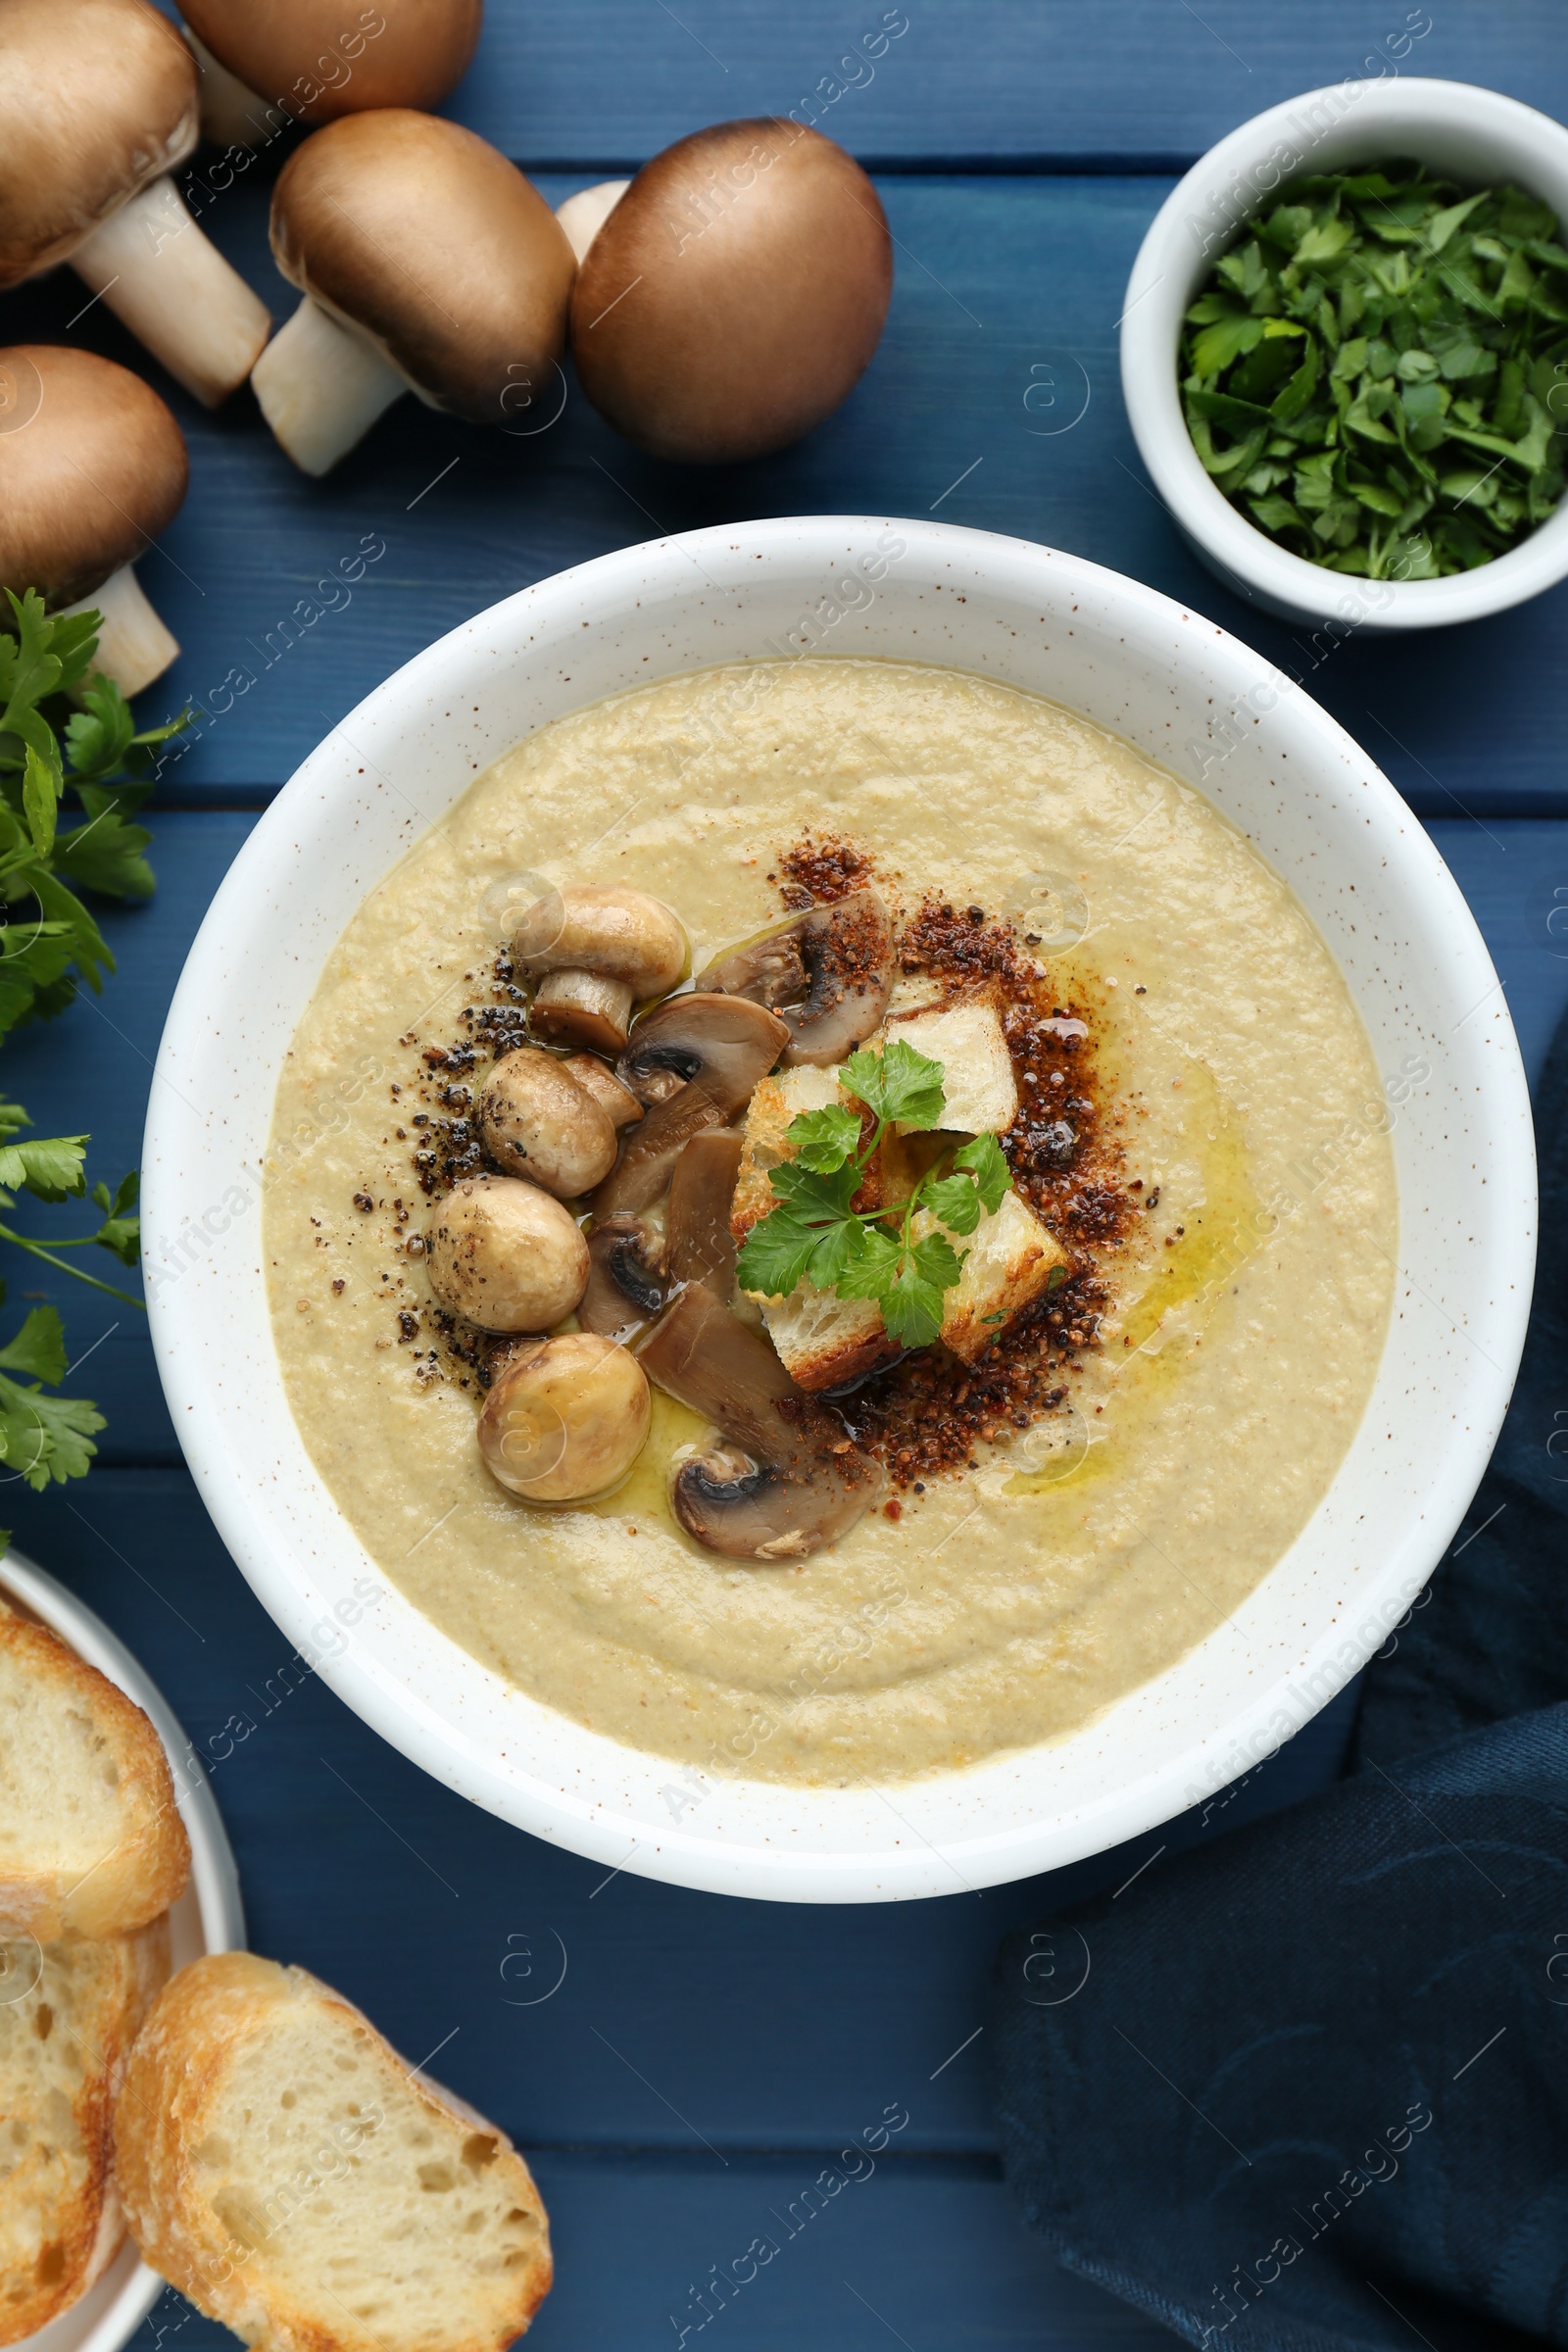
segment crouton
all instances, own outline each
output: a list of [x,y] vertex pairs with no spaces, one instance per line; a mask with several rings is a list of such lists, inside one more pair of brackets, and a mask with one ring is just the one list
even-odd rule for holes
[[887,1024],[882,1039],[902,1038],[918,1053],[943,1064],[946,1107],[942,1128],[971,1134],[1004,1132],[1011,1125],[1019,1104],[1011,1060],[997,1004],[990,995],[972,995],[938,1009],[916,1011]]
[[[1054,1272],[1070,1268],[1069,1254],[1013,1191],[1006,1192],[994,1214],[984,1216],[969,1237],[948,1236],[964,1260],[959,1281],[945,1297],[942,1341],[965,1362],[973,1363],[995,1343],[1010,1322],[1050,1286]],[[929,1211],[922,1210],[912,1220],[911,1231],[917,1239],[944,1229]]]
[[788,1125],[800,1113],[839,1102],[839,1070],[802,1065],[762,1078],[754,1091],[746,1116],[742,1152],[732,1206],[731,1229],[738,1242],[778,1204],[767,1178],[770,1170],[793,1155],[785,1140]]

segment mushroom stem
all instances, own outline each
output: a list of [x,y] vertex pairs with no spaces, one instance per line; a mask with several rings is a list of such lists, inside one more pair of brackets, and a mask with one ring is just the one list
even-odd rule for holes
[[585,260],[588,250],[604,223],[631,184],[627,178],[603,182],[575,192],[556,208],[556,216],[567,237],[579,265]]
[[92,595],[63,609],[66,615],[96,610],[102,618],[93,667],[118,685],[126,698],[133,697],[166,671],[179,655],[180,648],[144,594],[128,562],[112,574]]
[[264,304],[199,228],[171,178],[166,175],[149,184],[97,227],[70,255],[71,266],[169,371],[205,406],[216,407],[245,380],[267,340],[271,318]]
[[529,1011],[529,1027],[535,1034],[556,1044],[596,1050],[603,1054],[619,1054],[626,1045],[634,998],[633,985],[611,975],[569,968],[552,972],[541,982]]
[[304,472],[319,478],[355,447],[377,419],[410,386],[368,342],[350,332],[308,294],[257,362],[251,379],[264,416],[284,451]]
[[267,101],[215,58],[187,24],[182,33],[197,62],[199,74],[202,134],[216,146],[252,149],[268,142],[289,120],[280,107],[269,108]]

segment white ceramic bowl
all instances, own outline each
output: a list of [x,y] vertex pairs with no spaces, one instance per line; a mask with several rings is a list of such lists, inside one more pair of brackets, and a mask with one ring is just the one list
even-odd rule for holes
[[[1056,1867],[1141,1832],[1221,1786],[1342,1688],[1418,1592],[1463,1515],[1498,1431],[1522,1345],[1533,1269],[1534,1152],[1523,1072],[1500,986],[1469,911],[1421,827],[1362,751],[1323,711],[1233,638],[1156,593],[1077,558],[1007,538],[921,522],[796,517],[709,530],[610,555],[522,591],[446,637],[381,686],[314,753],[257,825],[204,921],[173,1001],[157,1066],[143,1159],[149,1310],[172,1419],[209,1511],[263,1602],[343,1699],[420,1765],[506,1819],[610,1865],[716,1890],[798,1900],[870,1900],[950,1892]],[[1309,1527],[1230,1623],[1073,1739],[885,1792],[716,1781],[612,1742],[512,1690],[425,1621],[368,1559],[308,1458],[284,1396],[265,1304],[259,1173],[281,1058],[331,947],[364,895],[494,758],[545,721],[652,677],[792,650],[945,662],[1054,696],[1206,787],[1296,890],[1339,957],[1394,1092],[1402,1254],[1392,1332],[1366,1421]],[[1234,711],[1238,748],[1220,759],[1218,725]],[[1394,1074],[1424,1059],[1431,1076],[1411,1091]]]
[[1568,128],[1519,102],[1473,84],[1393,76],[1383,80],[1350,80],[1284,102],[1246,122],[1207,152],[1175,187],[1145,235],[1129,280],[1121,321],[1121,376],[1129,421],[1150,476],[1196,553],[1234,592],[1286,620],[1380,632],[1441,626],[1497,612],[1540,593],[1568,575],[1568,501],[1520,546],[1475,570],[1432,581],[1371,582],[1329,571],[1288,552],[1233,507],[1201,466],[1182,414],[1176,363],[1184,312],[1246,220],[1291,177],[1412,156],[1469,187],[1506,179],[1544,199],[1568,227]]
[[[172,1957],[175,1969],[204,1954],[242,1947],[245,1932],[236,1867],[218,1808],[192,1745],[157,1687],[110,1629],[66,1588],[19,1552],[10,1549],[0,1560],[0,1596],[38,1617],[145,1711],[163,1742],[173,1774],[177,1805],[189,1835],[192,1856],[191,1881],[171,1913]],[[24,2340],[17,2352],[118,2352],[136,2332],[165,2290],[165,2280],[141,2261],[128,2239],[91,2290],[50,2325]]]

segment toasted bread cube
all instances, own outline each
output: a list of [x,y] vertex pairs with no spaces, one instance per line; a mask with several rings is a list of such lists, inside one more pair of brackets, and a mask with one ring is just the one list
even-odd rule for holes
[[[844,1299],[804,1283],[787,1296],[769,1298],[758,1293],[767,1333],[787,1370],[803,1389],[821,1390],[855,1378],[900,1352],[888,1338],[878,1309],[872,1301]],[[732,1229],[739,1240],[778,1204],[768,1181],[768,1171],[792,1155],[785,1134],[791,1120],[800,1113],[841,1102],[838,1070],[801,1066],[763,1079],[755,1091],[746,1120],[742,1158],[732,1209]]]
[[753,1225],[770,1213],[778,1203],[768,1182],[768,1171],[793,1155],[785,1139],[789,1123],[800,1113],[839,1102],[839,1070],[799,1065],[763,1078],[755,1089],[746,1116],[742,1154],[732,1205],[731,1228],[737,1241],[742,1241]]
[[[950,1349],[967,1363],[973,1363],[994,1344],[1014,1318],[1049,1287],[1054,1269],[1069,1269],[1070,1255],[1015,1193],[1008,1191],[993,1214],[983,1215],[974,1233],[967,1237],[948,1234],[963,1260],[959,1282],[946,1294],[941,1337]],[[910,1228],[916,1239],[946,1229],[927,1211],[919,1211]]]
[[916,1012],[889,1024],[883,1032],[884,1041],[900,1037],[919,1053],[943,1064],[946,1107],[942,1128],[973,1134],[1004,1132],[1011,1125],[1019,1104],[1012,1065],[997,1005],[987,997],[969,997],[942,1009]]
[[761,1300],[763,1323],[785,1368],[801,1388],[815,1392],[840,1386],[897,1358],[903,1349],[888,1337],[879,1307],[872,1300],[844,1298],[804,1282],[786,1297]]

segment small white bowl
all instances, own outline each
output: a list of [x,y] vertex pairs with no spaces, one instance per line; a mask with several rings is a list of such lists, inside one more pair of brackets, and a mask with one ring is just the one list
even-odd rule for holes
[[[191,1879],[171,1914],[172,1958],[175,1970],[206,1953],[243,1947],[245,1931],[236,1866],[215,1799],[189,1740],[156,1685],[108,1627],[66,1588],[14,1548],[0,1558],[0,1596],[44,1622],[81,1657],[99,1670],[146,1712],[165,1746],[192,1851]],[[136,2332],[165,2290],[166,2281],[142,2262],[129,2238],[87,2293],[44,2328],[22,2340],[15,2352],[119,2352]]]
[[1176,186],[1152,221],[1134,264],[1123,306],[1120,345],[1123,395],[1134,436],[1153,483],[1196,553],[1229,589],[1289,622],[1384,632],[1442,626],[1486,616],[1534,597],[1568,575],[1568,500],[1520,546],[1474,570],[1429,581],[1376,582],[1325,569],[1286,551],[1234,507],[1205,472],[1187,428],[1179,395],[1178,351],[1185,310],[1244,222],[1293,176],[1412,157],[1468,187],[1508,180],[1547,202],[1568,229],[1568,128],[1519,102],[1479,86],[1431,78],[1394,78],[1347,81],[1285,102],[1251,119],[1208,151]]
[[[1501,1423],[1523,1341],[1534,1265],[1535,1167],[1529,1097],[1501,986],[1462,896],[1423,829],[1363,751],[1318,707],[1239,641],[1161,595],[1079,558],[1014,539],[922,521],[810,517],[744,522],[618,551],[526,589],[455,630],[383,684],[318,748],[260,820],[218,893],[180,977],[157,1061],[142,1166],[148,1303],[160,1370],[185,1456],[224,1543],[286,1637],[347,1703],[413,1760],[504,1818],[607,1865],[698,1887],[794,1901],[868,1901],[950,1893],[1053,1869],[1129,1838],[1219,1789],[1343,1689],[1417,1596],[1468,1505]],[[1401,1240],[1394,1319],[1366,1417],[1307,1528],[1229,1621],[1186,1656],[1067,1739],[896,1788],[811,1788],[713,1777],[615,1742],[513,1689],[430,1624],[368,1555],[306,1452],[279,1375],[264,1282],[260,1172],[280,1066],[328,955],[363,898],[498,756],[558,715],[666,674],[778,657],[781,650],[946,663],[1055,698],[1203,787],[1295,891],[1339,959],[1384,1075],[1426,1064],[1419,1086],[1391,1078]]]

